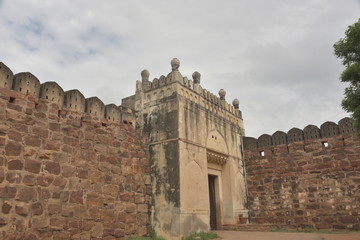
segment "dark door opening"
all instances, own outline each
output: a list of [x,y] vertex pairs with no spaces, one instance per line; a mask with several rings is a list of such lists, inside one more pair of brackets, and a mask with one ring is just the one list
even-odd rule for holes
[[209,194],[210,206],[210,224],[211,230],[217,230],[217,224],[216,207],[216,197],[215,186],[215,182],[216,176],[210,175],[208,175]]

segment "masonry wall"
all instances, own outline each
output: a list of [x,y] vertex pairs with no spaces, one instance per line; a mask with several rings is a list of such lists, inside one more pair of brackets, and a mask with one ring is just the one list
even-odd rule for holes
[[149,214],[149,207],[151,203],[151,183],[145,137],[129,124],[117,123],[100,120],[93,115],[64,108],[53,102],[7,89],[0,88],[0,239],[124,239],[130,236],[148,234],[150,229]]
[[272,139],[266,137],[270,141],[266,144],[259,138],[256,145],[251,138],[246,147],[245,153],[250,214],[253,222],[274,224],[284,228],[305,228],[309,227],[319,229],[347,229],[360,230],[360,140],[358,136],[350,131],[341,131],[344,121],[348,123],[350,119],[346,119],[339,122],[340,130],[333,123],[329,124],[334,127],[331,136],[322,130],[312,125],[313,130],[317,128],[316,137],[307,136],[305,131],[297,131],[301,139],[295,139],[288,135],[283,140],[287,143],[277,144],[273,134]]

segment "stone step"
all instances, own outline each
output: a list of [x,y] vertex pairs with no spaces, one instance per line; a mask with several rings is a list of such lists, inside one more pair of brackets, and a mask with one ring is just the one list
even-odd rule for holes
[[242,231],[247,231],[251,232],[260,231],[269,231],[273,229],[277,229],[277,227],[276,225],[268,224],[257,224],[254,223],[250,224],[232,224],[224,225],[222,226],[222,230]]

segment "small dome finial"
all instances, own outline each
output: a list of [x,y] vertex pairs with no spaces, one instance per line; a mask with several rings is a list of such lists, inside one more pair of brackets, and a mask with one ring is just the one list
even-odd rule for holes
[[235,109],[239,109],[239,103],[240,103],[238,99],[234,99],[232,103]]
[[192,75],[193,80],[194,84],[200,84],[200,82],[201,74],[199,72],[195,71]]
[[218,93],[220,97],[221,100],[225,100],[226,91],[224,89],[220,89]]
[[173,71],[178,71],[179,65],[180,67],[180,62],[177,58],[173,58],[171,61],[172,72]]
[[142,81],[148,81],[150,73],[147,69],[145,69],[142,71],[141,72]]

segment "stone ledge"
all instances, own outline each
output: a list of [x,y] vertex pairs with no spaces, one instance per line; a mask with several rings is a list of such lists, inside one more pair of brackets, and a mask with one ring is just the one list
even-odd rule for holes
[[233,224],[227,224],[222,226],[222,230],[240,231],[255,232],[267,232],[273,229],[278,229],[278,227],[277,225],[269,224]]

